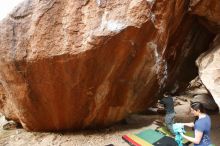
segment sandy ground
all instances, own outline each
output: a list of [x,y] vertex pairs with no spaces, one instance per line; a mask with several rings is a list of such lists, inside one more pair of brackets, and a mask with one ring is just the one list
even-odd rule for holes
[[[60,146],[103,146],[111,144],[115,146],[129,146],[121,137],[126,134],[131,133],[137,133],[142,130],[151,128],[154,129],[158,126],[152,122],[157,119],[162,119],[163,116],[157,115],[132,115],[126,119],[127,123],[117,124],[108,128],[100,130],[87,130],[74,132],[58,133],[49,133],[27,132],[23,129],[3,130],[2,126],[6,123],[3,117],[0,118],[0,145],[3,146]],[[212,115],[212,131],[211,135],[212,141],[217,145],[215,146],[220,146],[220,115]],[[183,115],[176,115],[176,122],[185,122],[193,120],[189,116]]]

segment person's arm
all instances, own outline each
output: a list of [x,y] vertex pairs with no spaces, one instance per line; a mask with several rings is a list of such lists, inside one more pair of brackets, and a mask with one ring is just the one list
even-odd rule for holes
[[165,104],[164,100],[166,99],[162,98],[162,99],[157,101],[161,104]]
[[183,137],[189,141],[193,142],[195,144],[199,144],[202,138],[203,134],[203,132],[196,130],[195,131],[195,137],[194,138],[192,137],[187,136],[182,133],[181,134]]
[[194,123],[192,122],[188,123],[181,123],[185,126],[192,127],[194,127]]

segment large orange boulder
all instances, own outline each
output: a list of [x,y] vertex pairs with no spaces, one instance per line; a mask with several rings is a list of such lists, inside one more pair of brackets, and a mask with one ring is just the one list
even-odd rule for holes
[[[156,100],[155,96],[165,88],[172,85],[176,81],[185,81],[192,78],[192,74],[184,71],[194,60],[188,60],[189,57],[197,58],[196,54],[206,49],[212,38],[211,34],[197,22],[196,18],[187,14],[189,1],[179,0],[110,0],[83,1],[79,0],[33,0],[26,1],[16,8],[7,18],[0,22],[0,90],[1,94],[0,105],[1,112],[8,118],[21,123],[25,129],[36,131],[50,131],[70,129],[76,129],[109,125],[125,118],[128,114],[144,110]],[[187,74],[187,78],[183,77]]]

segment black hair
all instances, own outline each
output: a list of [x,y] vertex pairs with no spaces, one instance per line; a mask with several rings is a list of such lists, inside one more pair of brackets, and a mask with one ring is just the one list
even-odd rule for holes
[[191,105],[190,105],[192,109],[197,110],[195,111],[200,110],[201,113],[206,113],[205,109],[202,103],[198,102],[191,102]]
[[170,96],[170,93],[167,91],[166,90],[163,94],[163,95]]

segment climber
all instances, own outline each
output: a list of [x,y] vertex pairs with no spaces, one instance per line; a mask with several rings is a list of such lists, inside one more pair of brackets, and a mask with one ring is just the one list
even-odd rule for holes
[[210,117],[206,114],[205,115],[205,110],[202,104],[198,102],[193,102],[195,103],[191,103],[191,110],[192,114],[196,117],[195,123],[191,122],[192,123],[181,123],[185,126],[192,127],[194,127],[194,137],[190,137],[185,135],[182,133],[181,132],[182,137],[194,143],[194,146],[209,146],[213,145],[211,143],[210,135],[211,123]]
[[158,102],[164,105],[166,112],[165,119],[165,123],[168,129],[174,137],[175,135],[175,134],[172,127],[173,126],[175,114],[174,109],[174,104],[173,97],[167,92],[166,91],[163,95],[164,97],[160,100],[158,100]]

